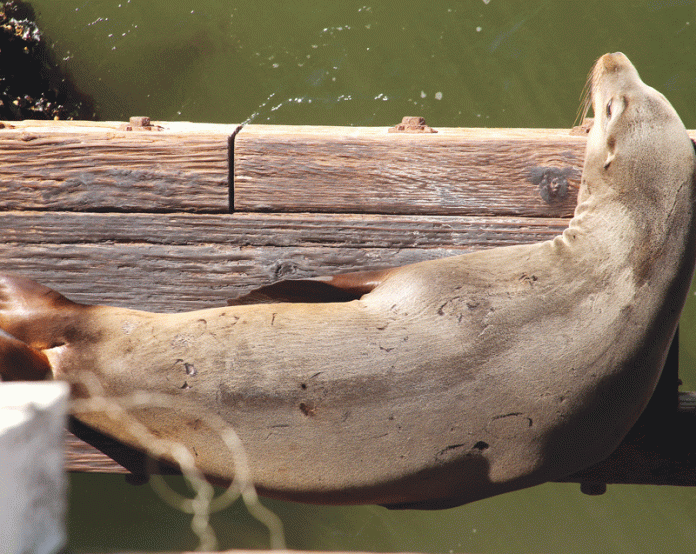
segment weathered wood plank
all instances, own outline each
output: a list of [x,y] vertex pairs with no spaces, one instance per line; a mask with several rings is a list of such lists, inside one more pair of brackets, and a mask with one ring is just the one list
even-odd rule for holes
[[190,211],[197,212],[224,213],[229,211],[229,140],[239,126],[183,125],[162,124],[162,128],[148,131],[124,131],[115,123],[87,126],[84,121],[77,125],[53,125],[47,122],[17,122],[0,129],[0,179],[3,189],[0,199],[0,210],[52,210],[146,212]]
[[471,129],[440,129],[438,133],[410,134],[388,133],[386,128],[368,128],[247,125],[235,137],[234,190],[234,208],[243,211],[300,211],[493,215],[540,217],[569,217],[574,210],[584,157],[585,137],[570,135],[569,130]]
[[222,244],[230,246],[268,246],[287,247],[310,246],[384,248],[424,248],[451,247],[476,249],[546,240],[559,234],[568,224],[568,219],[552,218],[470,217],[400,215],[338,214],[305,213],[293,214],[242,213],[218,215],[178,214],[112,214],[13,211],[0,213],[0,230],[4,241],[19,245],[50,244],[145,243],[167,245]]
[[0,247],[0,271],[8,271],[28,276],[58,290],[77,302],[106,304],[160,312],[176,312],[225,305],[226,299],[239,296],[262,284],[267,284],[281,278],[297,278],[412,263],[426,259],[458,254],[466,250],[440,248],[427,250],[362,249],[314,247],[280,248],[276,247],[174,246],[142,245],[34,245],[18,249],[4,243]]
[[[179,472],[167,465],[148,462],[147,457],[142,453],[132,449],[103,434],[92,429],[72,417],[64,434],[64,462],[66,471],[92,473],[110,473],[143,476],[154,471],[161,474],[174,474]],[[138,484],[138,479],[134,479],[134,483]]]
[[[93,445],[102,443],[95,437],[99,436],[105,440],[111,440],[106,437],[97,433],[83,440],[74,435],[74,434],[66,429],[64,437],[64,455],[66,471],[74,472],[95,473],[106,473],[127,474],[131,473],[131,471],[111,457]],[[143,457],[141,453],[133,452],[133,458]],[[124,451],[130,451],[125,446]],[[133,465],[133,471],[137,470]],[[113,457],[113,451],[110,451]],[[88,440],[91,442],[84,442]]]
[[224,305],[227,299],[281,278],[303,277],[398,265],[457,254],[487,247],[548,239],[563,231],[566,221],[555,219],[549,220],[396,216],[331,216],[319,214],[280,215],[276,214],[195,215],[189,214],[89,214],[58,212],[0,212],[0,227],[4,240],[0,247],[0,270],[23,274],[55,288],[78,302],[107,304],[166,312],[182,311]]
[[[541,217],[567,217],[572,215],[582,162],[585,138],[571,135],[567,130],[517,129],[440,129],[437,134],[388,134],[386,128],[369,128],[249,125],[234,139],[235,207],[242,211],[290,211],[502,215]],[[188,211],[214,213],[227,212],[231,179],[228,170],[228,144],[239,126],[164,122],[153,122],[157,131],[123,131],[116,122],[48,122],[26,121],[0,124],[0,179],[4,185],[0,209],[20,209],[135,212]]]

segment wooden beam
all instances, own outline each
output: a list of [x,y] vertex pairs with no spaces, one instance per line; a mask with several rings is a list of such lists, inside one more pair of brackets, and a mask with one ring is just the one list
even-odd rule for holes
[[147,481],[147,475],[153,472],[159,474],[180,474],[179,471],[164,464],[153,463],[142,453],[132,449],[92,429],[71,417],[69,425],[65,432],[64,447],[65,467],[68,472],[123,474],[131,484],[140,484]]
[[389,133],[387,128],[366,128],[248,125],[239,132],[235,140],[234,208],[243,211],[301,211],[525,216],[532,217],[570,217],[574,209],[584,157],[585,137],[572,135],[566,130],[475,129],[441,129],[436,133],[409,134]]
[[173,312],[225,305],[227,299],[282,278],[296,278],[402,265],[489,247],[548,239],[559,233],[567,224],[562,219],[473,218],[469,217],[332,215],[322,214],[247,214],[205,215],[183,214],[109,214],[57,212],[0,212],[0,270],[22,274],[51,286],[77,302],[108,304],[164,312]]
[[149,130],[127,131],[121,123],[104,123],[97,125],[81,122],[71,125],[66,122],[10,122],[0,125],[0,180],[3,186],[0,202],[0,210],[57,210],[135,212],[187,211],[215,213],[229,212],[229,142],[239,126],[220,125],[172,124],[156,125]]
[[21,246],[36,244],[92,244],[139,243],[172,245],[221,244],[240,246],[298,247],[323,245],[335,248],[358,247],[368,248],[419,249],[446,248],[478,249],[546,240],[554,237],[567,227],[569,220],[560,218],[537,218],[403,215],[341,214],[306,213],[292,214],[241,213],[219,215],[173,214],[127,214],[18,211],[0,212],[0,227],[4,241]]

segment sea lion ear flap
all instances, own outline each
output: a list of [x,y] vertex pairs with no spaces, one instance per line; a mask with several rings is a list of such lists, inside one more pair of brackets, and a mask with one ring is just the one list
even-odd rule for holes
[[379,270],[341,274],[328,277],[319,277],[312,279],[283,280],[255,289],[248,293],[237,298],[228,300],[228,305],[241,305],[265,303],[315,303],[346,302],[358,299],[370,292],[385,279],[390,270]]

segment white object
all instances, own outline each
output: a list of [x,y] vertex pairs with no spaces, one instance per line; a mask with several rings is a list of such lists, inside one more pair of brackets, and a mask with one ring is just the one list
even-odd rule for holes
[[66,539],[64,516],[66,502],[66,479],[64,469],[63,446],[62,436],[65,425],[69,387],[64,382],[1,382],[0,387],[0,554],[17,554],[30,552],[34,554],[52,554],[65,545]]

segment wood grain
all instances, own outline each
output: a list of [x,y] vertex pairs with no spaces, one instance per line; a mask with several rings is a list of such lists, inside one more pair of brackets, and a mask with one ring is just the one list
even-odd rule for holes
[[[70,418],[69,423],[64,435],[64,447],[65,467],[67,471],[89,473],[110,473],[141,476],[154,472],[161,474],[175,474],[180,472],[167,465],[154,463],[142,453],[123,445],[115,440],[92,429],[74,418]],[[145,481],[135,479],[134,484]]]
[[[95,446],[76,436],[71,432],[66,430],[64,436],[64,450],[65,466],[66,470],[71,472],[94,473],[104,473],[129,474],[131,471],[100,450]],[[96,439],[92,439],[93,443],[100,444]]]
[[[441,129],[435,134],[408,134],[388,133],[385,128],[310,127],[247,125],[235,137],[234,190],[234,209],[242,211],[310,211],[403,214],[407,213],[544,217],[570,217],[574,209],[584,157],[585,137],[572,136],[565,130],[459,129]],[[550,190],[558,186],[557,194]]]
[[220,244],[239,246],[314,246],[384,248],[419,248],[450,247],[481,248],[546,240],[560,233],[568,225],[568,220],[560,218],[538,218],[396,215],[293,213],[287,214],[246,213],[212,215],[184,214],[133,214],[11,211],[0,213],[0,229],[4,241],[19,245],[40,243],[63,244],[136,243],[177,245]]
[[0,270],[22,274],[51,286],[77,302],[106,304],[163,312],[173,312],[225,305],[227,299],[246,293],[252,288],[283,278],[296,278],[402,265],[489,247],[548,239],[559,233],[567,225],[564,220],[467,218],[412,216],[333,216],[318,214],[191,215],[187,214],[87,214],[63,212],[0,212],[0,227],[4,240],[0,247]]
[[229,152],[230,126],[221,126],[215,131],[204,125],[203,130],[180,126],[165,130],[139,131],[123,131],[115,123],[110,126],[89,127],[79,126],[17,126],[0,130],[0,179],[3,189],[0,198],[0,210],[54,210],[140,212],[184,211],[222,213],[229,211]]

